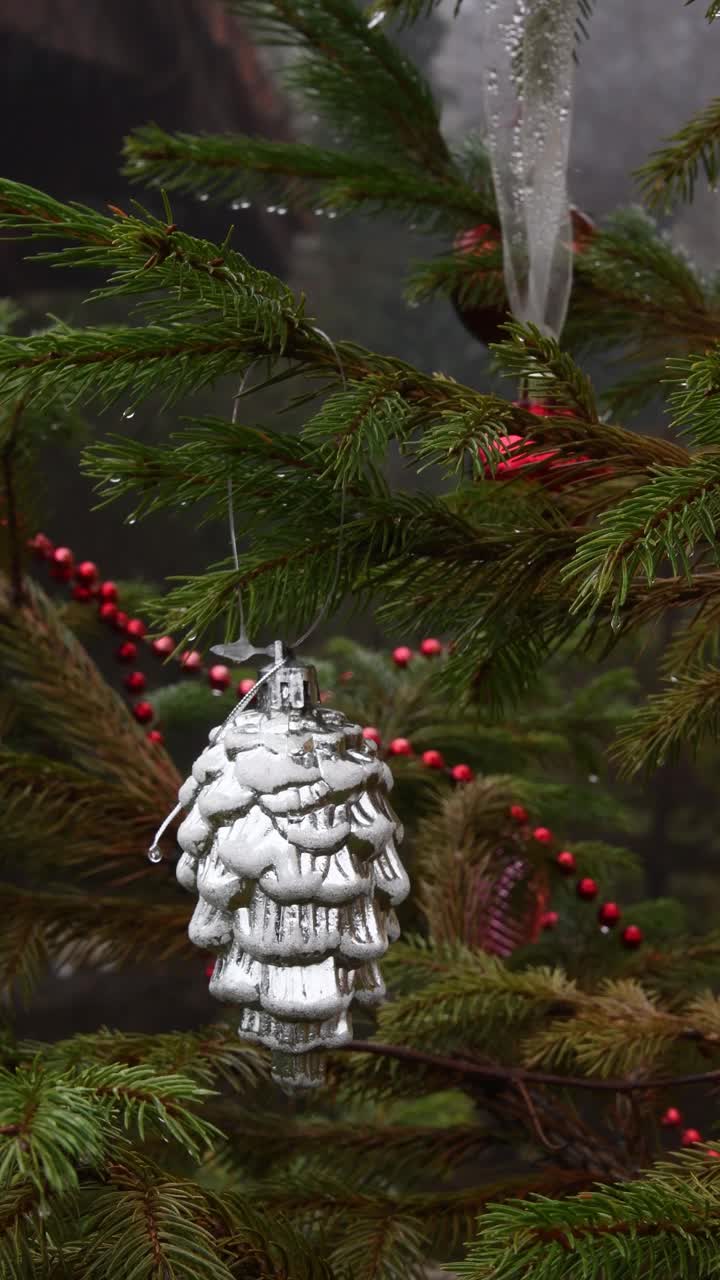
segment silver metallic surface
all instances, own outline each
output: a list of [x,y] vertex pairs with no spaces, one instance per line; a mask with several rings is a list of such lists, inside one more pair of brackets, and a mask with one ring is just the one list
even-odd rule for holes
[[323,1078],[322,1052],[352,1038],[351,1003],[371,1005],[382,1000],[385,990],[377,962],[400,932],[394,907],[406,897],[410,884],[395,847],[403,832],[386,798],[393,783],[389,768],[376,757],[376,746],[340,713],[319,705],[315,669],[287,663],[259,690],[256,708],[241,710],[212,734],[178,795],[187,814],[177,834],[183,852],[176,869],[179,882],[199,897],[188,931],[193,943],[217,954],[209,991],[220,1000],[241,1006],[239,1033],[272,1049],[273,1077],[287,1091],[315,1087]]

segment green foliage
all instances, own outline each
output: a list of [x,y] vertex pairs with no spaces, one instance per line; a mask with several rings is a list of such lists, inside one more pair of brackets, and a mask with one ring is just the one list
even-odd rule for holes
[[720,142],[720,100],[716,99],[696,115],[667,141],[664,147],[654,152],[640,170],[639,175],[646,200],[650,205],[664,207],[677,199],[692,200],[698,175],[701,170],[709,185],[714,186],[718,177],[718,146]]

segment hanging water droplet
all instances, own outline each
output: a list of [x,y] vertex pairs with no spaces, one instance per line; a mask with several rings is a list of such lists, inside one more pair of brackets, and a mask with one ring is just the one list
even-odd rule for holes
[[237,211],[242,207],[242,203],[239,199],[235,199],[230,202],[230,207],[233,211]]
[[599,781],[599,777],[596,773],[592,773],[588,775],[588,781],[592,784],[597,784]]
[[271,214],[275,213],[277,207],[274,205],[270,205],[266,206],[266,212],[267,212]]
[[608,925],[604,925],[600,927],[600,932],[605,935],[609,934],[610,930]]
[[247,200],[240,201],[240,208],[245,211],[251,207],[251,201]]
[[386,14],[385,10],[380,10],[371,18],[367,24],[368,29],[373,29],[384,21]]
[[126,522],[128,525],[132,525],[136,524],[137,520],[135,516],[131,516],[127,518]]
[[621,620],[618,616],[614,615],[610,622],[611,630],[616,633],[620,631],[622,624]]
[[161,849],[157,845],[153,845],[148,850],[147,855],[149,862],[156,864],[162,861],[162,857],[163,857]]
[[336,211],[332,210],[330,210],[327,215],[329,219],[334,219],[338,216]]
[[188,635],[187,638],[188,641],[191,642],[195,641],[197,638],[197,633],[193,632]]
[[315,215],[316,216],[324,216],[325,211],[321,208],[317,208],[313,211]]
[[135,409],[128,407],[123,411],[122,416],[125,419],[129,420],[135,417]]
[[114,476],[109,478],[109,483],[113,484],[117,484],[121,482],[121,478],[118,476]]
[[287,208],[284,206],[278,206],[276,210],[277,214],[280,216],[287,214]]
[[206,192],[198,193],[197,200],[204,203],[209,201],[209,193]]
[[669,678],[670,682],[676,684],[674,683],[679,683],[679,678],[675,675],[671,675]]

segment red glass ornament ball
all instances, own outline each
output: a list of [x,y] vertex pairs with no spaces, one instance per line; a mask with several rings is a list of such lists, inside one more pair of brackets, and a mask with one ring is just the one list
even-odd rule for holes
[[98,569],[94,562],[88,560],[80,562],[75,569],[75,576],[78,581],[85,584],[89,584],[94,582],[98,576]]
[[397,646],[392,653],[392,659],[396,666],[403,668],[408,666],[414,655],[412,650],[406,646]]
[[544,844],[550,844],[553,840],[553,834],[548,828],[540,826],[534,829],[532,834],[534,839],[539,843]]
[[454,780],[458,782],[469,782],[473,780],[474,774],[472,769],[468,764],[461,763],[452,767],[451,774]]
[[555,860],[556,864],[561,872],[566,875],[570,875],[574,873],[576,869],[576,860],[574,854],[568,850],[562,850],[557,855]]
[[133,693],[138,693],[143,691],[147,683],[145,675],[139,671],[134,671],[129,673],[124,679],[124,683],[128,690]]
[[147,631],[146,625],[141,619],[133,618],[127,622],[126,629],[129,634],[139,638],[143,638]]
[[250,678],[242,678],[237,685],[237,692],[242,697],[246,696],[255,686],[255,680]]
[[437,639],[432,637],[423,639],[420,644],[420,651],[422,655],[428,658],[437,656],[441,654],[443,650],[443,644]]
[[396,755],[411,755],[413,751],[410,741],[403,737],[398,737],[391,741],[388,749],[391,754]]
[[54,545],[50,539],[43,533],[38,533],[28,540],[27,545],[36,557],[49,560],[53,557],[54,549]]
[[686,1128],[681,1135],[681,1144],[686,1147],[702,1141],[701,1133],[696,1128]]
[[118,661],[125,662],[130,662],[135,660],[137,656],[137,647],[132,641],[124,641],[118,648],[116,652],[116,657]]
[[427,768],[442,769],[445,767],[445,763],[444,758],[440,752],[433,749],[425,751],[422,755],[422,762]]
[[202,656],[197,650],[185,650],[181,655],[180,661],[182,668],[188,671],[196,671],[200,669],[202,665]]
[[362,730],[362,735],[363,739],[374,742],[378,746],[380,746],[382,741],[380,732],[375,726],[365,726]]
[[598,911],[598,919],[601,925],[608,927],[614,926],[619,920],[622,914],[620,909],[616,903],[612,902],[605,902],[600,907]]
[[673,1127],[681,1125],[682,1121],[682,1113],[675,1107],[668,1107],[660,1118],[660,1124],[664,1127]]
[[157,729],[150,729],[146,735],[147,739],[153,743],[158,744],[162,744],[164,740],[163,734]]
[[81,603],[88,603],[92,598],[92,592],[89,587],[80,584],[73,586],[72,595],[73,599]]
[[515,821],[522,823],[526,822],[528,819],[528,813],[524,806],[517,804],[512,804],[509,809],[509,816]]
[[61,547],[55,548],[52,554],[53,563],[57,565],[68,566],[72,566],[74,557],[72,552],[68,547]]
[[168,656],[174,652],[175,646],[175,642],[172,637],[166,635],[152,640],[152,648],[155,654],[163,657]]
[[540,918],[540,927],[544,930],[555,928],[557,925],[559,920],[559,916],[557,912],[551,910],[543,912]]
[[152,705],[146,701],[140,701],[133,706],[132,710],[134,716],[139,723],[144,724],[150,722],[154,716],[154,711]]
[[598,890],[598,885],[594,880],[588,877],[584,877],[578,881],[576,888],[577,895],[584,900],[591,900],[597,896]]
[[644,936],[641,929],[635,925],[629,925],[622,931],[621,938],[624,946],[631,949],[638,947],[642,943]]
[[123,611],[117,609],[114,618],[114,624],[116,628],[121,631],[126,631],[128,620],[129,622],[128,615]]
[[99,587],[99,596],[102,601],[116,602],[118,598],[118,590],[116,584],[112,581],[103,581]]
[[210,684],[213,689],[224,691],[228,688],[231,682],[231,673],[229,668],[221,664],[216,664],[209,669],[208,674],[208,679]]
[[101,621],[114,624],[118,610],[116,605],[111,602],[106,602],[101,604],[98,613],[98,615]]

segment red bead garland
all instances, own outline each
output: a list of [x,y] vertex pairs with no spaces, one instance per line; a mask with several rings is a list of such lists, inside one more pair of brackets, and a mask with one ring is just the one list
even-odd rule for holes
[[98,576],[98,571],[95,563],[89,560],[82,562],[75,567],[75,577],[81,583],[86,584],[90,584],[94,582]]
[[116,652],[117,660],[123,662],[130,662],[135,660],[137,656],[137,647],[132,641],[124,641],[119,647]]
[[373,726],[365,726],[362,730],[362,738],[373,742],[380,748],[382,741],[379,730]]
[[197,650],[184,650],[180,657],[181,667],[188,672],[194,672],[199,670],[202,666],[202,656]]
[[576,860],[574,854],[568,850],[562,850],[556,856],[555,862],[560,871],[565,875],[572,875],[576,870]]
[[598,911],[598,919],[601,925],[607,927],[613,927],[619,920],[622,914],[620,909],[616,903],[612,902],[606,902],[601,905]]
[[633,949],[637,947],[642,943],[644,936],[641,929],[635,925],[629,925],[622,931],[621,938],[623,945],[629,949]]
[[112,581],[103,581],[99,587],[99,596],[102,601],[116,602],[118,598],[118,590],[116,584]]
[[702,1141],[701,1133],[696,1128],[686,1128],[681,1135],[681,1142],[682,1146],[686,1147]]
[[553,840],[553,834],[547,827],[537,826],[532,833],[533,837],[538,843],[545,844],[550,844]]
[[403,668],[407,667],[410,662],[413,658],[413,652],[408,646],[397,646],[392,652],[392,658],[395,665]]
[[152,640],[151,645],[155,655],[165,657],[173,653],[176,646],[174,639],[170,636],[162,636]]
[[134,716],[138,722],[142,724],[149,723],[154,717],[154,710],[151,703],[146,701],[142,701],[135,704],[132,709]]
[[675,1107],[672,1106],[667,1108],[660,1118],[660,1124],[664,1127],[674,1127],[682,1125],[682,1113]]
[[430,637],[422,640],[419,647],[422,655],[428,658],[439,656],[443,651],[443,645],[438,639]]
[[528,813],[524,806],[517,804],[512,804],[509,809],[509,815],[515,822],[525,823],[528,819]]
[[216,664],[209,669],[208,674],[208,680],[212,688],[217,691],[223,691],[227,689],[231,682],[231,673],[229,668],[221,664]]
[[389,745],[388,750],[392,755],[402,755],[409,756],[413,754],[413,749],[409,740],[403,737],[399,737],[392,740]]
[[137,693],[141,692],[145,689],[147,681],[145,675],[139,671],[134,671],[129,673],[124,679],[124,683],[128,690],[133,693]]
[[598,885],[591,877],[584,877],[578,881],[576,888],[577,895],[584,900],[592,900],[597,896],[598,890]]
[[451,767],[451,777],[457,782],[466,783],[472,781],[474,777],[474,773],[471,767],[465,763],[461,763]]
[[137,638],[142,638],[146,635],[147,629],[146,624],[141,620],[137,618],[130,618],[126,625],[126,629],[129,634]]
[[429,768],[436,769],[443,769],[445,766],[444,758],[440,752],[433,749],[424,751],[421,758],[423,765]]

